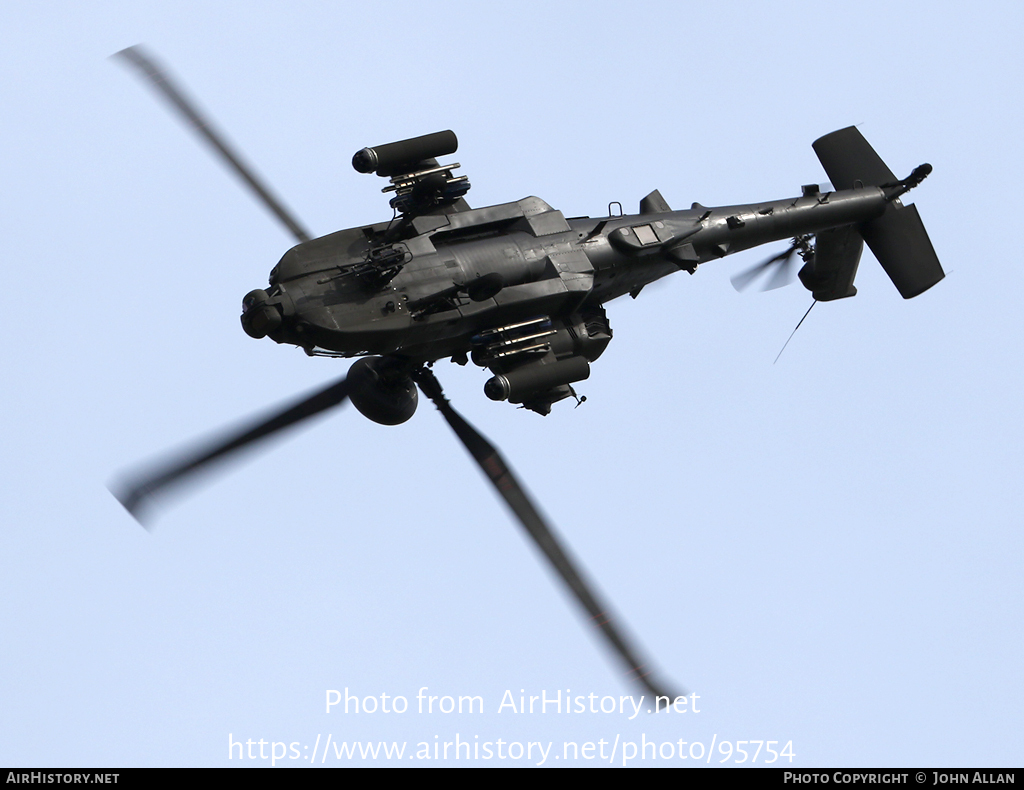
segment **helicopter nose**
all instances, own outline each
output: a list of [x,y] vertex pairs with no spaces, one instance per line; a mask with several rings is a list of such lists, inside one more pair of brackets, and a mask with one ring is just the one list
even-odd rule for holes
[[250,337],[261,339],[280,328],[283,321],[280,305],[271,301],[266,291],[262,289],[257,289],[247,293],[242,302],[242,313],[240,318],[243,329]]

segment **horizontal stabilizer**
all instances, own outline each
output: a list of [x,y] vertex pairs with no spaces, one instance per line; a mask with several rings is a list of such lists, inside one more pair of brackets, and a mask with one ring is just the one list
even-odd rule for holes
[[862,225],[859,231],[872,252],[904,298],[909,299],[927,290],[944,278],[944,273],[915,205],[901,206],[896,202],[892,202],[882,217]]
[[816,140],[812,146],[835,189],[840,190],[853,189],[857,180],[864,186],[876,186],[896,182],[896,178],[856,127],[851,126],[831,133]]
[[[857,230],[903,297],[909,299],[932,287],[945,276],[915,205],[905,206],[895,197],[923,180],[923,176],[910,184],[910,180],[899,181],[857,129],[851,126],[826,135],[813,142],[813,148],[835,188],[840,191],[860,187],[895,187],[905,184],[901,192],[889,193],[887,209],[881,217],[861,224]],[[924,175],[932,171],[930,165]]]

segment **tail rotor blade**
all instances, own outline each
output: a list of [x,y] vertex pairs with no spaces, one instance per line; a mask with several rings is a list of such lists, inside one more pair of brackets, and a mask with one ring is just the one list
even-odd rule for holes
[[544,520],[499,452],[449,404],[432,372],[423,367],[413,375],[426,396],[431,399],[500,495],[567,585],[629,669],[629,675],[644,686],[651,694],[674,699],[676,695],[671,694],[651,677],[651,669],[639,658],[636,650],[613,623],[608,609],[599,599]]
[[775,255],[760,263],[739,273],[731,278],[731,282],[737,291],[743,291],[760,275],[773,265],[780,261],[784,261],[792,255],[796,248],[792,247],[783,252]]
[[792,263],[797,249],[792,247],[788,254],[777,263],[776,268],[771,277],[763,287],[764,291],[773,290],[787,285],[793,280]]
[[172,485],[179,484],[203,471],[209,471],[210,465],[229,456],[236,455],[260,440],[343,403],[348,394],[347,380],[343,379],[319,391],[240,430],[236,430],[205,443],[199,448],[181,453],[129,482],[122,480],[111,487],[112,492],[130,514],[142,523],[141,515],[152,498]]
[[198,110],[195,102],[186,96],[173,82],[167,72],[160,68],[140,46],[133,46],[115,53],[140,70],[150,82],[168,101],[172,106],[213,149],[226,164],[242,179],[262,203],[278,218],[299,242],[309,241],[311,236],[255,172],[230,145],[227,140]]
[[802,235],[794,238],[789,248],[746,270],[734,276],[731,281],[736,291],[742,291],[763,272],[773,266],[776,267],[772,275],[762,287],[765,291],[780,288],[792,282],[792,265],[794,257],[798,254],[807,262],[813,254],[813,249],[811,245],[813,235]]

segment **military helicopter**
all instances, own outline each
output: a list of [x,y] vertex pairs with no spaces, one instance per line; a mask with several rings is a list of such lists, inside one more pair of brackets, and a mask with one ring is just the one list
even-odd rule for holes
[[268,287],[251,290],[242,301],[241,326],[250,337],[298,346],[311,356],[356,358],[344,378],[248,426],[176,456],[111,487],[121,504],[140,521],[153,498],[260,440],[350,400],[361,414],[384,426],[404,423],[417,411],[418,390],[431,400],[637,681],[654,696],[674,698],[609,615],[609,611],[540,514],[499,452],[451,406],[430,366],[441,358],[489,369],[492,375],[484,385],[485,396],[545,415],[560,401],[577,397],[572,385],[585,379],[613,337],[604,304],[627,293],[636,298],[647,284],[681,270],[693,274],[700,265],[763,244],[792,238],[791,247],[733,279],[738,289],[771,270],[768,288],[784,283],[795,256],[803,260],[798,277],[817,303],[855,296],[854,280],[865,242],[904,298],[913,298],[945,277],[915,206],[900,201],[932,171],[922,164],[898,180],[854,126],[833,132],[812,143],[834,189],[805,186],[800,196],[760,203],[673,211],[657,190],[643,198],[635,214],[570,218],[536,197],[473,210],[466,201],[468,177],[452,175],[459,163],[442,164],[437,160],[458,150],[456,134],[445,131],[359,150],[351,160],[356,171],[388,179],[392,220],[313,238],[168,76],[139,46],[116,54],[138,69],[298,241],[271,270]]

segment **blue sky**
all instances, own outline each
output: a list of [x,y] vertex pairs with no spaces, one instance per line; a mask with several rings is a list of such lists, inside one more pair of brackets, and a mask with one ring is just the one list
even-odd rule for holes
[[[0,499],[0,764],[42,766],[269,765],[271,760],[228,758],[228,739],[296,743],[304,758],[319,742],[463,742],[554,743],[574,742],[673,742],[793,741],[794,766],[1016,765],[1022,761],[1021,433],[1021,268],[1014,221],[1021,145],[1019,7],[985,2],[954,12],[923,3],[751,4],[438,4],[394,2],[367,8],[316,3],[250,4],[6,3],[0,11],[0,230],[5,276]],[[390,217],[379,182],[349,167],[357,148],[452,127],[474,207],[537,195],[570,216],[603,214],[614,199],[631,211],[655,187],[676,208],[784,198],[825,177],[809,144],[824,133],[855,123],[898,176],[927,160],[936,170],[913,195],[948,277],[926,295],[904,302],[866,251],[853,299],[817,307],[776,365],[771,362],[811,299],[798,285],[768,293],[734,293],[728,277],[777,249],[754,251],[675,276],[608,307],[615,338],[581,389],[586,406],[559,405],[547,419],[485,399],[485,371],[440,363],[437,371],[455,405],[504,452],[661,672],[699,698],[700,714],[554,716],[497,710],[505,694],[638,695],[431,407],[395,429],[371,424],[350,408],[311,426],[167,509],[151,535],[138,527],[104,488],[114,474],[344,374],[346,364],[248,338],[237,323],[241,296],[260,285],[292,241],[111,53],[142,41],[162,58],[317,235]],[[425,694],[483,697],[483,714],[325,713],[326,690],[414,699]],[[475,765],[538,763],[498,757]]]

